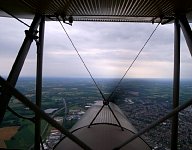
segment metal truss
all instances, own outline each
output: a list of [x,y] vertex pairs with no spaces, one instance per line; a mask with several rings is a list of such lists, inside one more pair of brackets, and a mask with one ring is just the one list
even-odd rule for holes
[[[41,140],[40,135],[40,122],[41,118],[45,120],[60,131],[77,144],[84,149],[92,149],[60,125],[53,119],[47,115],[44,111],[41,110],[42,85],[42,72],[43,52],[44,36],[45,16],[38,14],[36,14],[29,29],[30,30],[25,31],[26,36],[20,49],[13,66],[7,79],[6,80],[0,77],[0,123],[2,122],[4,116],[9,102],[11,97],[14,96],[25,105],[35,112],[35,149],[40,150],[40,144]],[[177,150],[178,136],[178,113],[182,110],[191,105],[192,105],[192,100],[189,101],[179,106],[179,100],[180,78],[180,28],[182,29],[184,36],[191,54],[192,56],[192,32],[188,22],[185,15],[175,16],[175,21],[174,50],[174,73],[173,77],[174,81],[173,86],[173,110],[165,116],[153,123],[149,126],[136,134],[134,136],[127,140],[118,147],[114,149],[119,149],[151,129],[155,127],[166,120],[172,117],[172,127],[171,150]],[[31,43],[35,40],[37,44],[37,61],[36,84],[36,104],[34,104],[16,89],[15,90],[15,86],[22,68],[31,45]],[[103,105],[89,126],[90,127],[98,115],[101,110],[103,109],[104,105]],[[119,119],[113,114],[117,121]],[[39,35],[37,30],[39,27]],[[108,104],[110,110],[113,112]],[[121,128],[120,122],[118,123]]]

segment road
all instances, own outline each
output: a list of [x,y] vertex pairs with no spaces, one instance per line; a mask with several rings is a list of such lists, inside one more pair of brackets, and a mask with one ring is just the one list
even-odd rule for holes
[[[63,108],[61,108],[55,111],[51,116],[51,118],[54,118],[57,114],[63,110],[64,110],[64,106]],[[46,132],[49,126],[49,125],[47,122],[44,128],[42,132],[41,130],[41,137],[43,137],[43,136]],[[29,148],[29,150],[31,150],[34,146],[34,144],[32,144]]]

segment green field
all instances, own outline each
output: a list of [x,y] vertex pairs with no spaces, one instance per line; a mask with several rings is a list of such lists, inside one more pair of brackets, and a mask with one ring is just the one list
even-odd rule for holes
[[[34,141],[34,123],[31,122],[27,120],[21,120],[21,124],[20,128],[19,128],[17,133],[8,141],[5,142],[7,146],[7,148],[12,149],[16,149],[14,148],[21,149],[27,149],[31,147],[32,145],[33,147]],[[43,120],[41,124],[41,130],[45,132],[43,133],[42,137],[43,139],[46,138],[46,137],[48,133],[49,130],[50,132],[50,128],[49,124],[48,124]],[[45,127],[45,126],[47,126],[46,130]]]

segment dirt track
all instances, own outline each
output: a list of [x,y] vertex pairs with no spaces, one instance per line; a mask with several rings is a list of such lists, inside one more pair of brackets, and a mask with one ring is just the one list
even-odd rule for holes
[[0,128],[0,136],[1,134],[0,139],[0,148],[6,148],[5,142],[3,141],[8,140],[17,133],[17,131],[19,128],[19,126],[11,126],[13,127],[8,127]]

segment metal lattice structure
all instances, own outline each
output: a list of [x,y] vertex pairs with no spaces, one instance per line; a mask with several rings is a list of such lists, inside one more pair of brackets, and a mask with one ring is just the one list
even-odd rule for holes
[[[40,118],[44,119],[53,126],[62,132],[67,137],[84,149],[91,149],[90,145],[88,145],[78,137],[75,136],[61,126],[44,112],[41,110],[42,82],[42,62],[44,38],[44,31],[45,21],[56,21],[58,18],[70,24],[74,21],[97,21],[120,22],[137,22],[160,23],[164,24],[169,23],[175,23],[174,53],[174,74],[173,97],[173,111],[168,114],[145,129],[135,134],[115,148],[116,149],[120,149],[147,131],[161,123],[167,119],[173,117],[172,124],[172,129],[171,150],[177,150],[178,132],[178,112],[179,112],[192,104],[192,99],[179,107],[179,94],[180,72],[180,27],[184,34],[189,50],[192,56],[192,32],[189,24],[192,20],[192,1],[186,0],[181,1],[171,0],[40,0],[0,0],[0,17],[13,17],[17,19],[22,18],[33,19],[33,23],[29,26],[29,30],[25,32],[26,36],[14,63],[7,80],[0,77],[1,92],[0,95],[0,124],[2,121],[10,99],[13,95],[15,97],[36,113],[35,120],[35,149],[40,149]],[[36,86],[36,104],[31,103],[29,100],[14,88],[22,68],[30,47],[33,41],[37,41],[37,63]],[[40,31],[37,33],[37,28]],[[119,123],[117,126],[121,126]]]

